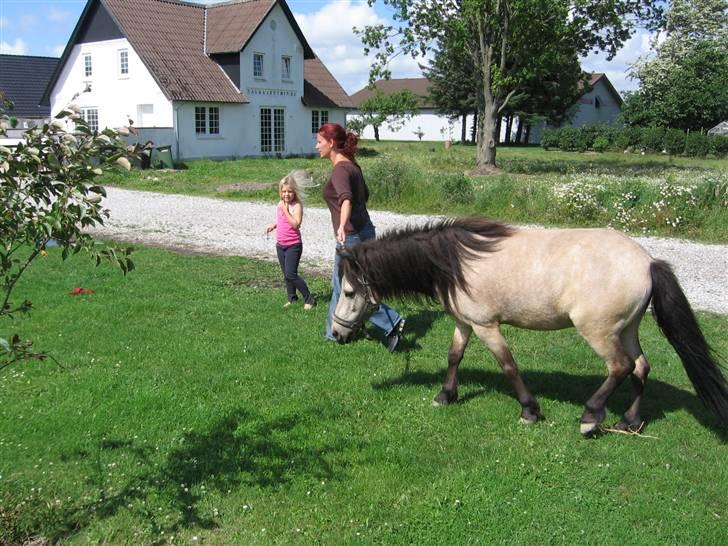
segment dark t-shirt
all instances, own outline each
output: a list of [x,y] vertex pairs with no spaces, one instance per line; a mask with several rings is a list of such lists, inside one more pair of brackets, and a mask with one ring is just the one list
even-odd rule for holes
[[369,191],[359,166],[352,162],[346,161],[341,161],[334,166],[330,177],[323,189],[323,196],[330,211],[334,233],[339,227],[342,203],[347,199],[351,201],[352,207],[351,216],[345,227],[346,234],[360,231],[370,221],[366,205],[369,195]]

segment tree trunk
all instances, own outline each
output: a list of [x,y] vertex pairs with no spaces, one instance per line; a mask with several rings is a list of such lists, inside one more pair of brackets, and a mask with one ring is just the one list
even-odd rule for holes
[[518,121],[518,124],[516,133],[515,142],[517,144],[521,144],[524,123],[519,115]]
[[473,124],[471,130],[471,142],[474,146],[477,142],[478,122],[479,117],[477,111],[473,113]]
[[378,142],[380,139],[379,132],[379,128],[377,125],[373,125],[375,140],[376,141]]
[[477,168],[483,170],[494,169],[496,164],[496,149],[498,137],[498,132],[499,123],[497,111],[497,105],[494,99],[490,96],[490,100],[486,101],[484,111],[479,116],[479,131],[480,135],[478,144],[477,163]]
[[505,144],[506,144],[510,145],[511,143],[512,127],[513,121],[513,116],[509,114],[506,118],[506,123]]
[[467,114],[463,114],[462,117],[461,138],[461,145],[465,145],[467,141]]
[[530,123],[526,125],[524,135],[524,144],[529,144],[530,135],[531,127]]

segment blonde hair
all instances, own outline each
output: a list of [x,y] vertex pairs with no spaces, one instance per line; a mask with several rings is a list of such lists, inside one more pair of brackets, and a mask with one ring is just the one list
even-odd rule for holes
[[287,185],[295,195],[296,200],[301,201],[305,196],[305,189],[312,186],[312,175],[307,171],[300,169],[291,171],[291,172],[279,181],[279,194],[284,185]]

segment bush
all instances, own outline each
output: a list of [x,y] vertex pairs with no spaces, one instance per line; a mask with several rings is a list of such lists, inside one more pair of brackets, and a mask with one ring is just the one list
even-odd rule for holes
[[592,147],[597,152],[602,152],[606,151],[609,147],[609,139],[605,136],[597,136],[594,141]]
[[459,174],[457,175],[444,175],[439,178],[441,194],[444,200],[454,203],[465,204],[474,200],[474,190],[471,181],[463,175]]
[[637,127],[626,127],[620,131],[620,132],[615,139],[614,144],[617,149],[624,150],[632,146],[636,146],[640,143],[641,135],[641,129]]
[[640,144],[645,150],[655,152],[660,152],[665,148],[663,148],[665,136],[665,128],[661,127],[646,127],[641,130]]
[[587,143],[588,134],[578,128],[572,127],[564,127],[560,129],[559,140],[559,146],[561,150],[568,151],[579,151],[581,152],[586,151],[591,143]]
[[546,128],[543,131],[541,139],[541,147],[547,150],[550,148],[559,148],[559,130]]
[[723,157],[728,155],[728,136],[720,135],[708,135],[708,144],[710,153],[711,153],[718,157]]
[[369,165],[365,174],[366,181],[373,199],[380,202],[389,202],[397,200],[401,196],[404,185],[408,176],[408,172],[407,168],[403,163],[393,160],[391,157],[383,156],[374,161]]
[[686,135],[681,129],[669,129],[665,132],[664,141],[664,147],[667,152],[672,155],[677,155],[682,154],[685,150]]
[[702,157],[709,153],[709,144],[707,135],[697,132],[692,132],[687,135],[685,147],[685,154],[691,157]]

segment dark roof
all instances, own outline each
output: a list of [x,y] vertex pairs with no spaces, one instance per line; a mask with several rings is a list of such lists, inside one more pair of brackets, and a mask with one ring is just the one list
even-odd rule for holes
[[14,108],[7,113],[16,117],[37,118],[45,118],[50,116],[50,108],[46,106],[40,106],[41,99],[44,91],[60,59],[53,57],[25,56],[0,54],[0,90],[4,92],[5,98],[11,100],[14,104]]
[[[304,70],[305,88],[310,89],[309,98],[305,91],[303,100],[317,106],[320,94],[335,100],[334,106],[349,107],[348,96],[327,70],[314,70],[308,74],[309,59],[319,61],[307,43],[284,0],[246,0],[211,6],[173,0],[89,0],[64,52],[60,67],[66,62],[85,19],[98,3],[106,9],[159,85],[166,97],[171,100],[239,103],[248,102],[248,98],[238,90],[218,63],[208,55],[238,52],[243,48],[274,6],[280,5],[301,42],[306,60]],[[44,96],[47,101],[60,73],[59,67]],[[327,89],[337,87],[337,93]],[[343,97],[346,102],[338,102]]]
[[[604,83],[608,90],[613,96],[617,102],[620,106],[623,104],[623,100],[620,95],[613,86],[606,74],[602,73],[593,73],[590,75],[589,86],[594,87],[600,80]],[[579,85],[579,89],[583,89],[584,87],[580,81]]]
[[[404,78],[402,79],[397,79],[379,80],[374,83],[374,87],[386,94],[401,91],[406,89],[412,91],[418,98],[418,108],[434,108],[429,96],[429,88],[432,86],[430,80],[426,78]],[[351,99],[354,107],[357,107],[374,93],[374,89],[366,87],[351,95]]]
[[[209,6],[207,17],[208,30],[206,48],[208,54],[237,52],[242,50],[268,14],[278,2],[274,0],[239,0],[231,2]],[[315,55],[307,42],[286,3],[280,2],[281,7],[303,47],[305,59],[313,58]]]
[[304,91],[303,102],[305,106],[332,107],[342,107],[351,108],[353,105],[351,99],[341,87],[338,82],[321,61],[317,58],[304,60]]
[[[430,80],[426,78],[405,78],[401,79],[378,80],[373,85],[385,93],[390,93],[408,89],[421,98],[418,102],[419,108],[435,108],[429,97]],[[589,80],[589,84],[592,88],[597,82],[602,81],[620,106],[624,101],[604,73],[592,73]],[[375,90],[365,87],[352,95],[351,98],[354,107],[358,107],[361,103],[372,95]],[[584,89],[583,85],[580,81],[578,89]]]

